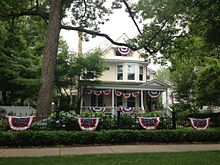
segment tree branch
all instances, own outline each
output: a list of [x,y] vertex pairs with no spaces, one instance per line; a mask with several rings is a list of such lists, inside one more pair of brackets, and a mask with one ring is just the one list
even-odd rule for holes
[[129,14],[133,21],[136,27],[140,34],[142,34],[142,33],[137,23],[134,18],[133,13],[131,10],[131,9],[126,0],[123,0],[123,2],[125,5],[127,9]]
[[[0,17],[5,18],[14,17],[29,16],[39,16],[43,18],[44,19],[48,20],[49,18],[49,13],[43,12],[43,10],[40,10],[40,8],[36,6],[34,7],[33,7],[30,9],[23,11],[22,11],[18,13],[13,13],[13,12],[9,14],[5,15],[0,15]],[[35,9],[37,10],[34,10]]]
[[79,32],[83,32],[91,35],[104,37],[108,40],[113,44],[120,46],[124,46],[129,48],[135,51],[139,49],[137,48],[125,43],[122,43],[114,41],[111,37],[104,33],[96,32],[98,31],[88,30],[81,27],[76,27],[61,25],[61,29],[70,30],[78,31]]

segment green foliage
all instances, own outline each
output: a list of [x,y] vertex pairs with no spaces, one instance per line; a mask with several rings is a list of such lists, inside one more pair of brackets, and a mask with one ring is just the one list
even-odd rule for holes
[[36,102],[36,97],[39,84],[40,65],[41,57],[41,52],[43,47],[43,43],[45,30],[45,23],[37,19],[31,19],[29,16],[24,18],[18,18],[12,21],[10,20],[4,21],[0,20],[2,30],[0,35],[5,37],[0,39],[0,74],[0,78],[1,82],[0,89],[5,97],[3,97],[3,104],[18,104],[22,105],[26,102],[32,103]]
[[92,131],[79,131],[81,132],[75,131],[33,131],[11,132],[6,132],[0,131],[0,145],[3,146],[43,146],[66,145],[76,145],[83,144],[81,145],[90,144],[121,144],[143,142],[153,143],[156,142],[164,143],[171,142],[219,142],[220,136],[220,129],[209,129],[204,131],[190,130],[147,130],[149,131],[143,130],[112,130],[96,132]]
[[199,105],[215,106],[219,106],[220,104],[220,64],[220,60],[215,58],[207,58],[206,62],[204,66],[200,67],[201,68],[197,73],[197,78],[195,83],[196,85],[196,98],[198,102]]

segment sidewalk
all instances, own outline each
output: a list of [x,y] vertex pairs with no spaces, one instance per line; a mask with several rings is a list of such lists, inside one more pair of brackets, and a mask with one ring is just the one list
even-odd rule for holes
[[99,146],[77,147],[65,147],[43,148],[19,148],[21,149],[15,148],[0,148],[0,157],[32,157],[51,156],[56,156],[71,155],[90,154],[94,154],[115,153],[130,153],[151,152],[177,152],[198,151],[203,151],[220,150],[220,144],[162,144],[158,145],[154,144],[155,145],[125,145],[103,146]]

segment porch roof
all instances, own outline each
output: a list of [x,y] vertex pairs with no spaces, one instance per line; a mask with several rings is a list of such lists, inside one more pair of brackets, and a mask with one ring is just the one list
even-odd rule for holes
[[135,90],[152,91],[164,91],[168,89],[169,87],[170,86],[158,80],[154,80],[156,79],[149,81],[148,81],[145,83],[129,82],[103,82],[97,86],[94,86],[94,88],[101,89],[110,89],[127,90]]

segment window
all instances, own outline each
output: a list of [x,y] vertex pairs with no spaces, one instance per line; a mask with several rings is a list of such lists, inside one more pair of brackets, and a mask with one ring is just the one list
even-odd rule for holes
[[123,65],[117,65],[117,80],[123,80]]
[[93,94],[92,96],[91,94],[91,106],[101,106],[99,107],[104,106],[104,96],[103,95],[97,96]]
[[135,80],[135,65],[127,65],[127,80]]
[[87,69],[84,73],[84,79],[89,79],[87,80],[91,79],[95,79],[94,78],[96,74],[96,72],[94,71],[87,71]]
[[127,106],[130,107],[135,107],[135,98],[133,97],[129,97],[127,100]]
[[139,80],[142,81],[143,81],[143,66],[139,66]]
[[122,106],[123,102],[122,101],[122,97],[121,96],[117,96],[117,107]]

